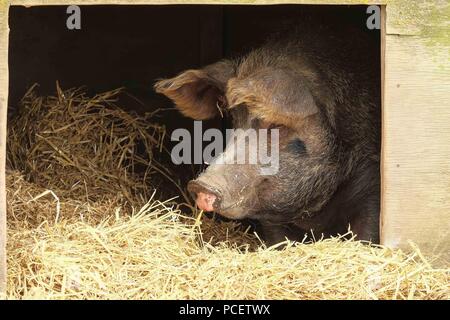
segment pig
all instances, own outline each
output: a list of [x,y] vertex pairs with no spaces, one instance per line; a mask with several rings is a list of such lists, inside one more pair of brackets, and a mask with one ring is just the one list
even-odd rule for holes
[[[279,165],[277,173],[262,176],[257,164],[226,164],[213,162],[196,179],[189,182],[187,187],[201,210],[214,212],[231,219],[251,219],[258,222],[260,237],[269,244],[275,244],[288,239],[300,242],[305,236],[326,237],[347,233],[350,228],[357,239],[379,243],[380,177],[380,103],[379,50],[366,36],[357,32],[337,37],[329,27],[315,30],[295,30],[286,37],[272,37],[261,46],[238,58],[222,60],[200,69],[187,70],[172,78],[159,80],[154,87],[156,91],[171,99],[182,114],[196,120],[205,120],[226,115],[232,118],[233,128],[278,130]],[[224,157],[233,157],[237,149],[225,146]]]

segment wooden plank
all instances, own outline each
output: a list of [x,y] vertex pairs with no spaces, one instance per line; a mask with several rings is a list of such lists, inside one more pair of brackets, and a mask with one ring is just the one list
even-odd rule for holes
[[448,32],[450,25],[450,12],[448,0],[423,0],[419,1],[403,0],[387,0],[387,14],[389,17],[389,22],[386,26],[386,30],[387,34],[416,35],[434,37],[440,33],[448,36]]
[[8,37],[9,33],[8,22],[8,3],[4,1],[0,3],[0,299],[4,296],[6,296],[6,216],[6,201],[5,178],[6,154],[6,141],[7,109],[8,87]]
[[383,198],[384,198],[386,186],[384,176],[384,161],[385,151],[384,144],[385,138],[384,134],[385,130],[384,125],[385,127],[385,98],[385,68],[386,46],[386,6],[381,6],[381,18],[380,41],[380,51],[381,73],[381,130],[382,136],[381,140],[380,169],[380,195],[381,199],[380,204],[380,239],[384,238],[383,237],[384,229],[384,220],[386,209],[383,207],[384,203]]
[[[372,1],[364,0],[79,0],[75,2],[78,5],[115,4],[133,5],[144,4],[168,5],[177,4],[206,4],[239,5],[262,5],[285,4],[312,4],[357,5],[380,4],[385,4],[388,0],[376,0]],[[26,6],[45,5],[68,5],[75,4],[70,0],[10,0],[11,5],[22,5]]]
[[[423,15],[431,1],[427,1],[419,19],[404,18],[415,24],[399,23],[400,14],[397,10],[408,11],[407,7],[387,7],[385,45],[385,71],[383,123],[383,159],[382,228],[381,238],[383,244],[394,247],[409,248],[408,241],[413,241],[428,255],[440,257],[440,263],[450,263],[450,106],[450,46],[447,32],[445,37],[440,30],[445,23],[430,10],[427,15]],[[448,6],[443,10],[436,1],[435,9],[448,14]],[[415,5],[412,10],[420,10]]]

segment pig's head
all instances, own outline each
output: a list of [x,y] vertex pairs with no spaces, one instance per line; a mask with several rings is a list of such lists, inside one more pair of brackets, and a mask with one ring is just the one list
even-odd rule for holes
[[[225,112],[232,116],[234,129],[243,129],[234,132],[235,144],[229,143],[221,156],[210,164],[206,170],[195,180],[190,181],[187,188],[195,198],[199,208],[208,211],[214,211],[229,218],[238,219],[244,218],[265,219],[276,216],[280,218],[292,214],[305,217],[312,215],[323,207],[336,191],[341,175],[338,145],[329,112],[320,107],[323,101],[318,101],[313,92],[320,89],[310,74],[297,71],[286,64],[256,66],[250,61],[240,63],[225,60],[198,70],[188,70],[173,78],[159,81],[155,86],[156,91],[172,99],[183,114],[196,120],[204,120],[219,116]],[[274,170],[263,173],[264,164],[259,161],[248,163],[238,163],[231,161],[224,163],[223,159],[235,159],[244,153],[246,161],[250,159],[249,153],[254,152],[246,139],[250,128],[254,130],[257,141],[267,141],[267,150],[275,150],[279,156],[271,165]],[[272,134],[273,129],[278,131],[278,139]],[[262,153],[258,142],[257,151]]]

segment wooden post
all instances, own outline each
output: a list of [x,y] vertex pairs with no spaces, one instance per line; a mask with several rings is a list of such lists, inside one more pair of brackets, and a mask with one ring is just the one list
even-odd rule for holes
[[6,153],[7,106],[8,90],[8,37],[9,33],[8,22],[8,14],[9,4],[5,0],[0,3],[0,298],[6,297],[6,224],[6,190],[5,185]]
[[386,44],[386,6],[381,6],[381,17],[380,40],[380,51],[381,73],[381,132],[382,136],[381,140],[380,163],[380,174],[381,180],[380,187],[380,238],[381,242],[383,241],[384,231],[384,223],[385,211],[383,197],[385,193],[384,166],[384,140],[385,140],[383,135],[384,131],[385,117],[384,113],[385,107],[385,99],[384,101],[385,93],[385,60],[386,50],[385,52]]
[[382,244],[393,247],[409,248],[409,241],[415,242],[426,255],[438,256],[443,264],[450,262],[450,64],[450,43],[448,39],[448,2],[432,1],[419,2],[398,0],[389,2],[386,7],[385,56],[384,63],[383,146],[382,161],[383,165],[382,212],[382,227],[381,238]]

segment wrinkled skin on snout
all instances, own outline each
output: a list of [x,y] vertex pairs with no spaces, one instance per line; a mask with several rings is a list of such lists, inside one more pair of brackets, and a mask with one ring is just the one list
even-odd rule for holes
[[[294,39],[271,41],[239,60],[223,60],[199,70],[188,70],[173,78],[159,81],[155,86],[156,91],[169,97],[184,115],[197,120],[211,119],[225,113],[233,119],[234,128],[245,129],[236,134],[236,140],[250,128],[256,129],[259,140],[262,134],[267,134],[268,145],[275,142],[270,139],[270,130],[278,130],[279,167],[275,174],[261,174],[261,164],[224,164],[213,162],[199,177],[188,184],[188,189],[195,198],[199,208],[208,211],[214,211],[228,218],[237,219],[249,218],[258,220],[263,238],[271,245],[285,239],[302,240],[306,232],[313,232],[316,238],[322,234],[326,236],[346,233],[349,225],[358,238],[378,242],[379,202],[379,111],[378,84],[372,79],[376,73],[372,66],[365,66],[358,53],[345,50],[347,44],[326,35],[315,34],[313,39],[308,34],[297,33]],[[229,144],[221,157],[234,158],[239,152],[248,153],[250,149],[247,145],[231,148]],[[257,129],[268,129],[262,133]]]

